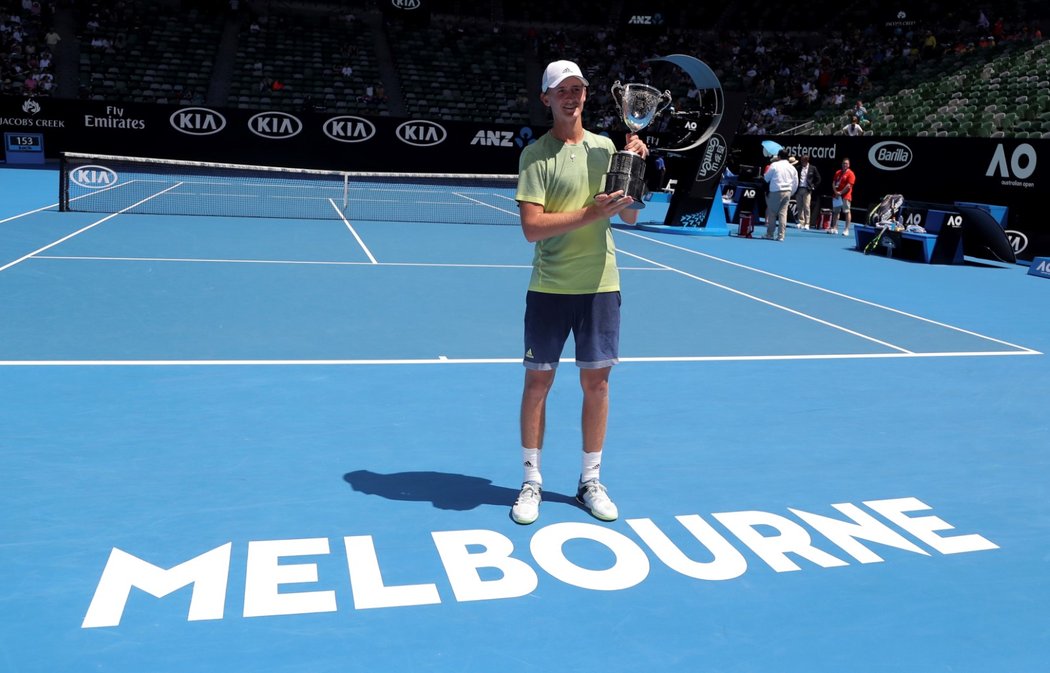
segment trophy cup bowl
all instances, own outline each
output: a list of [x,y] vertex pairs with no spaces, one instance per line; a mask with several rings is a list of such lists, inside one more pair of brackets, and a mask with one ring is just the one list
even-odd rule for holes
[[[669,91],[661,92],[655,88],[644,84],[632,83],[623,85],[617,80],[610,89],[617,104],[621,119],[630,132],[637,133],[651,124],[654,118],[671,103],[672,97]],[[605,178],[605,194],[621,191],[635,200],[630,208],[644,208],[642,199],[645,192],[645,159],[638,154],[623,149],[612,156],[609,169]]]

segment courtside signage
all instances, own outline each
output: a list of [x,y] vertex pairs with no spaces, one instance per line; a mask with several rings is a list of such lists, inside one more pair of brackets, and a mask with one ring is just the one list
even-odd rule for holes
[[[803,561],[808,571],[885,561],[871,547],[878,545],[926,557],[999,549],[997,545],[977,533],[945,533],[954,527],[937,516],[925,514],[931,507],[915,497],[864,501],[865,509],[850,503],[833,504],[834,517],[788,508],[793,517],[755,510],[678,516],[661,524],[669,533],[648,518],[625,520],[626,527],[564,521],[537,528],[526,549],[515,549],[513,540],[499,531],[480,529],[430,532],[434,555],[444,569],[444,579],[392,586],[385,583],[380,555],[372,535],[347,535],[338,541],[339,559],[326,559],[334,553],[328,537],[248,541],[244,554],[233,555],[230,541],[167,569],[119,548],[112,548],[82,622],[82,628],[118,627],[125,618],[134,622],[136,614],[126,614],[132,589],[160,599],[192,585],[187,621],[221,620],[225,618],[230,577],[244,577],[233,595],[243,596],[243,618],[336,612],[349,602],[356,610],[440,604],[439,580],[459,602],[524,598],[550,579],[581,589],[607,592],[627,590],[647,580],[653,562],[659,562],[688,581],[730,581],[748,573],[750,552],[776,573],[801,571]],[[602,547],[612,564],[600,569],[581,566],[565,554],[565,547],[577,547],[581,542]],[[338,579],[320,571],[324,567],[348,580],[347,590],[311,589],[308,585],[322,582],[329,586]],[[231,572],[232,558],[245,558],[246,570]],[[714,519],[727,533],[717,530],[707,519]],[[674,539],[689,539],[683,549]]]
[[910,147],[901,142],[893,141],[884,141],[873,145],[869,151],[868,157],[870,164],[882,170],[893,171],[905,169],[912,161],[914,154]]
[[400,124],[396,129],[396,136],[403,142],[410,145],[423,147],[436,145],[442,143],[447,137],[447,130],[439,124],[426,120],[414,120]]
[[1031,275],[1050,279],[1050,257],[1038,257],[1032,260],[1032,263],[1029,268],[1028,275]]
[[118,179],[118,175],[111,169],[100,165],[86,165],[71,170],[69,174],[70,181],[78,186],[90,189],[96,189],[109,187],[117,183]]
[[197,107],[179,109],[170,116],[170,123],[176,130],[189,135],[210,135],[220,132],[226,125],[226,119],[221,113],[207,108]]
[[372,122],[361,117],[345,115],[330,118],[323,124],[323,132],[330,138],[340,142],[353,143],[367,141],[375,135],[377,129]]
[[249,130],[256,135],[268,139],[285,139],[293,137],[302,131],[303,124],[298,118],[288,113],[273,111],[268,111],[253,115],[248,122]]

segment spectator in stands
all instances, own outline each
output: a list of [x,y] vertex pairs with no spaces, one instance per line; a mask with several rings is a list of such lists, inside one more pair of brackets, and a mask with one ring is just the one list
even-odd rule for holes
[[864,131],[857,116],[852,116],[849,124],[842,128],[842,134],[849,136],[859,136],[863,135]]
[[832,182],[832,221],[831,226],[828,230],[828,234],[836,234],[840,211],[845,215],[845,227],[843,231],[843,236],[849,236],[851,224],[851,204],[853,197],[853,189],[855,182],[855,175],[850,168],[850,158],[844,158],[841,165],[841,169],[835,172]]
[[764,179],[768,186],[766,218],[766,230],[765,239],[785,240],[788,207],[791,196],[798,190],[798,173],[789,161],[789,152],[785,149],[780,149],[777,155],[777,160],[771,163],[764,175]]
[[[538,518],[542,487],[540,456],[543,446],[546,403],[564,345],[571,330],[576,338],[576,358],[583,395],[583,461],[576,497],[598,520],[613,521],[619,513],[599,478],[608,412],[608,381],[612,366],[618,362],[620,292],[610,221],[614,215],[633,225],[639,212],[627,207],[635,201],[621,192],[601,193],[602,179],[616,148],[610,139],[584,129],[583,111],[588,95],[588,81],[576,63],[562,60],[549,63],[542,77],[540,98],[553,114],[553,128],[522,151],[516,197],[525,238],[535,242],[534,270],[525,304],[525,382],[521,405],[521,451],[524,474],[522,488],[511,510],[512,519],[520,524],[531,524]],[[636,134],[628,134],[624,148],[646,158],[649,150]]]
[[800,162],[796,167],[798,174],[798,188],[796,192],[796,204],[798,228],[803,229],[810,229],[812,205],[811,195],[820,186],[821,176],[816,166],[810,163],[810,155],[804,152],[800,158]]

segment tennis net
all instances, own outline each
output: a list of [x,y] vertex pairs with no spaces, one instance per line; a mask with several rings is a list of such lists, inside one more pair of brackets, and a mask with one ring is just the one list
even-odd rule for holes
[[517,175],[351,172],[286,168],[75,153],[63,153],[60,174],[60,211],[208,216],[325,219],[482,224],[517,224],[520,218],[514,197]]

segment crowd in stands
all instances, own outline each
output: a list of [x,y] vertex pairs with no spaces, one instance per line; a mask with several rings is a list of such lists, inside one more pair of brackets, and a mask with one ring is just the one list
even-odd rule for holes
[[[878,2],[850,8],[821,0],[779,5],[776,13],[764,5],[751,15],[739,7],[694,6],[646,16],[652,23],[640,27],[625,20],[630,9],[592,0],[572,4],[573,14],[557,25],[537,17],[534,3],[506,0],[499,3],[452,3],[461,14],[439,17],[454,56],[457,34],[449,27],[459,18],[470,31],[489,31],[502,48],[522,46],[521,62],[571,58],[581,64],[592,83],[588,125],[610,131],[621,128],[609,88],[612,82],[646,82],[652,73],[651,57],[676,53],[694,54],[710,65],[726,89],[745,93],[747,102],[740,132],[752,134],[782,133],[828,110],[857,117],[857,124],[838,124],[837,133],[870,133],[877,122],[859,103],[884,93],[890,75],[955,54],[987,52],[991,55],[1004,44],[1043,41],[1040,3],[1019,0],[1002,14],[969,0],[942,6],[933,2],[914,18]],[[338,109],[377,114],[389,114],[388,86],[375,63],[372,41],[356,12],[375,11],[351,2],[331,20],[342,39],[321,56],[306,54],[307,42],[302,35],[283,35],[278,44],[302,43],[306,72],[280,71],[279,64],[288,62],[287,54],[273,53],[266,35],[287,32],[284,18],[264,13],[267,3],[231,0],[218,6],[244,20],[240,43],[259,45],[249,58],[237,52],[233,82],[250,82],[228,100],[212,104],[268,105],[286,99],[305,109]],[[54,59],[61,37],[52,24],[56,6],[71,8],[78,18],[76,40],[82,53],[120,58],[131,39],[150,40],[149,34],[140,34],[144,0],[4,0],[0,14],[0,94],[50,95],[56,87]],[[523,71],[504,74],[514,84],[499,92],[500,112],[525,121],[536,118],[536,88]],[[410,71],[398,58],[400,41],[412,32],[386,28],[396,71],[434,81],[418,62]],[[670,84],[678,107],[688,109],[696,92],[686,80]],[[800,29],[802,8],[828,13],[822,23],[832,29]],[[203,104],[208,81],[190,82],[180,98]],[[410,103],[415,98],[424,114],[428,96],[404,90],[416,81],[393,83]],[[89,80],[100,74],[80,72],[81,97],[99,96]],[[772,30],[776,14],[793,16],[792,31]],[[463,93],[452,91],[446,98],[469,100],[475,96],[470,82],[462,82]],[[477,59],[461,66],[478,73]],[[503,19],[493,19],[498,4]]]
[[49,0],[7,0],[0,11],[0,93],[20,95],[49,95],[55,87],[54,68],[54,51],[61,38],[53,29],[51,20],[55,5]]

